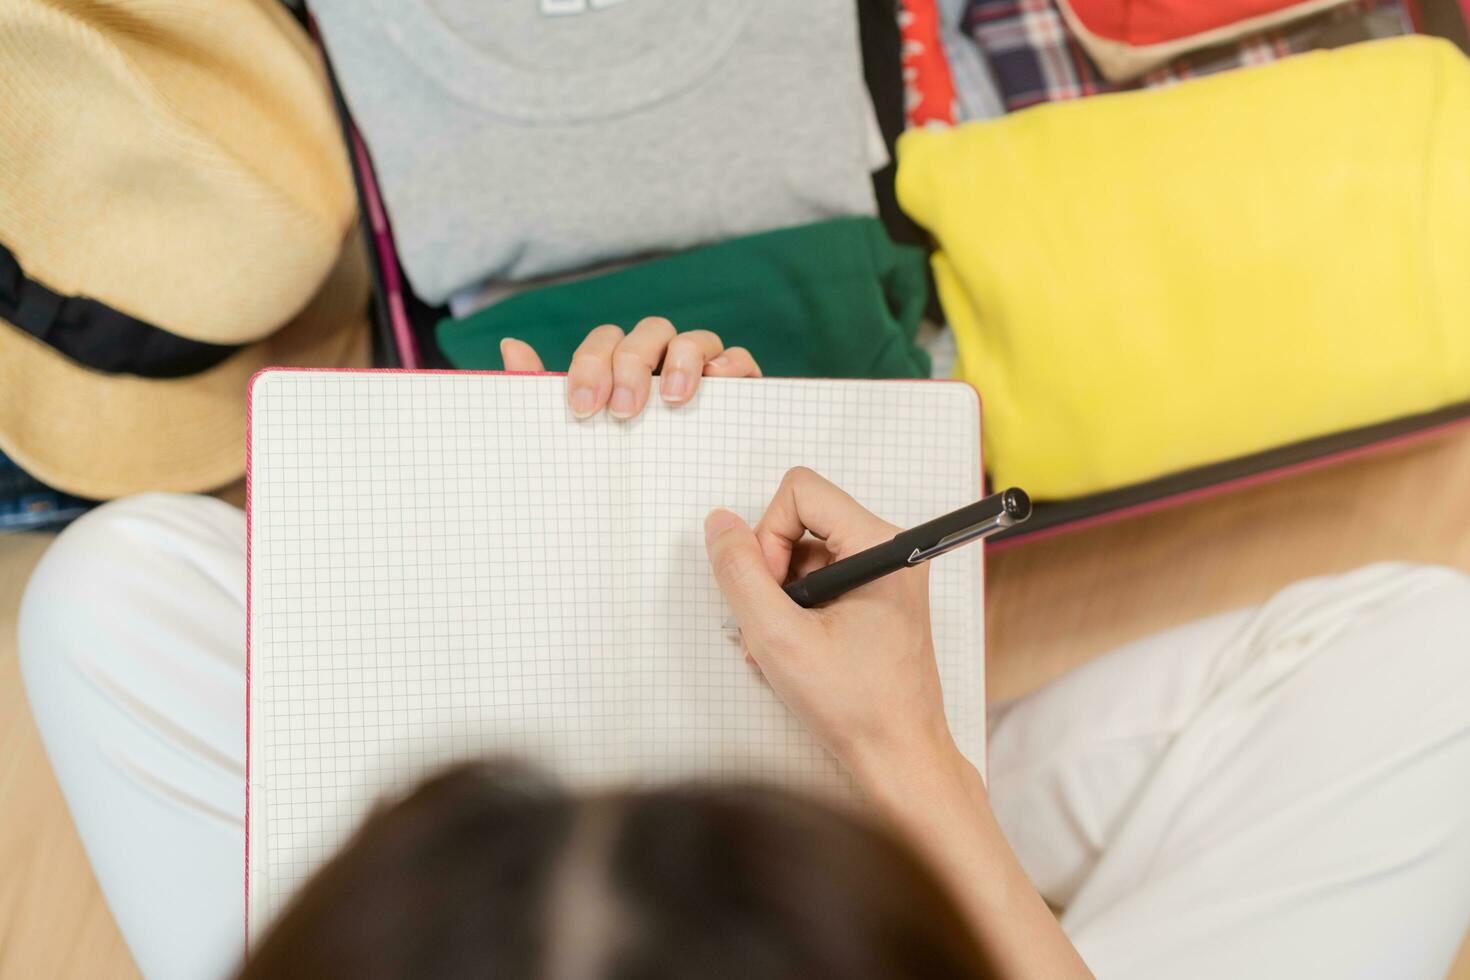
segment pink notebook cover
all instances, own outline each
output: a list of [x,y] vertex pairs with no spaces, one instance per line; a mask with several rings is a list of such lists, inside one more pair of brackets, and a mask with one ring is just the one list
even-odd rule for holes
[[[252,467],[252,435],[253,392],[255,383],[263,374],[287,371],[294,373],[349,373],[511,376],[520,375],[566,377],[565,372],[504,372],[397,368],[384,369],[268,367],[257,372],[248,381],[246,407],[245,509],[246,523],[246,631],[245,688],[246,710],[245,739],[245,780],[246,786],[244,867],[245,915],[244,924],[248,955],[250,895],[250,827],[251,723],[250,700],[252,672],[251,632],[253,565],[251,541],[253,472]],[[968,384],[956,379],[861,379],[871,383],[911,383],[915,381],[945,384]],[[985,491],[983,453],[982,448],[977,455],[981,470],[981,491]],[[983,409],[977,392],[976,403],[983,432]],[[981,582],[983,603],[984,568],[982,560]]]

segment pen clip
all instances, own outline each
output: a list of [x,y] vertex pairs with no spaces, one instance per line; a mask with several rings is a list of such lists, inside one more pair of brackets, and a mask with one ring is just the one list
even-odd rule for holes
[[993,517],[943,537],[935,544],[927,548],[915,548],[906,561],[908,565],[913,566],[939,556],[977,539],[982,538],[1019,522],[1009,513],[1003,510]]

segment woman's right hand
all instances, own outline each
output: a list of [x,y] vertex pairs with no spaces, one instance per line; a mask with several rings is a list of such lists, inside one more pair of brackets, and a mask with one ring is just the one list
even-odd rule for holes
[[1022,869],[994,817],[981,776],[957,748],[947,725],[930,629],[927,566],[906,569],[871,582],[818,609],[800,609],[783,591],[782,582],[891,538],[898,529],[875,516],[834,485],[807,469],[790,470],[754,531],[730,511],[715,511],[705,520],[706,544],[715,574],[740,623],[746,650],[783,701],[845,764],[869,796],[931,861],[956,896],[995,966],[996,977],[1090,978],[1091,974]]
[[714,511],[705,522],[707,546],[715,575],[740,624],[745,650],[792,712],[864,783],[880,778],[887,767],[948,759],[958,754],[947,724],[931,634],[927,565],[884,576],[819,609],[801,609],[782,591],[782,583],[891,538],[899,530],[871,513],[836,486],[807,468],[789,471],[754,530],[729,511]]

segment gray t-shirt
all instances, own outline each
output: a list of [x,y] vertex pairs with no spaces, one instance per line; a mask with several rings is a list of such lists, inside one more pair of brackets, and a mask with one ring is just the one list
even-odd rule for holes
[[684,248],[773,228],[876,210],[869,174],[883,160],[874,154],[872,108],[864,88],[853,0],[626,0],[567,15],[547,14],[553,0],[313,0],[312,5],[349,106],[368,143],[407,275],[420,297],[439,304],[457,289],[486,280],[528,280],[629,256]]

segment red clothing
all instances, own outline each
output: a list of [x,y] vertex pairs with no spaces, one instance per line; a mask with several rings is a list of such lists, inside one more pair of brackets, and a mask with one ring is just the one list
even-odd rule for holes
[[934,0],[901,0],[898,17],[902,44],[902,59],[905,94],[906,125],[910,127],[920,127],[930,123],[953,125],[956,119],[956,92],[940,38],[939,17]]

